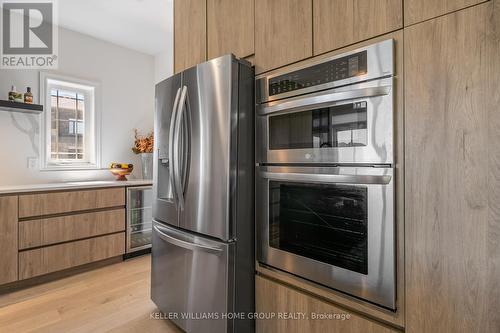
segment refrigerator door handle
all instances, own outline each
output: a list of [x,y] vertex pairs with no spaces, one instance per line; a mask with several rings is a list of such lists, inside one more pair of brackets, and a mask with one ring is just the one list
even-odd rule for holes
[[153,228],[158,234],[161,239],[167,242],[180,247],[193,251],[201,250],[202,251],[212,253],[222,253],[223,249],[216,247],[205,245],[200,244],[179,239],[167,233],[170,232],[166,229],[155,225]]
[[172,111],[172,115],[170,124],[169,139],[169,150],[168,154],[169,158],[168,157],[169,171],[169,179],[172,189],[173,198],[176,203],[177,199],[177,190],[175,184],[175,168],[176,166],[174,162],[174,135],[175,125],[178,113],[178,106],[181,90],[181,88],[178,88],[174,102]]
[[[183,117],[186,108],[187,96],[187,87],[183,85],[180,97],[175,128],[175,144],[177,149],[174,150],[174,157],[176,165],[175,168],[175,176],[174,180],[180,209],[184,210],[184,191],[187,173],[187,168],[189,156],[189,151],[185,152],[185,144],[184,140],[181,140],[181,129]],[[186,137],[188,141],[190,140],[190,133],[188,133]],[[186,115],[187,123],[190,115]],[[189,132],[189,124],[188,124],[187,128]],[[181,164],[181,161],[185,161],[186,162]],[[179,147],[181,151],[179,154]],[[189,141],[187,146],[189,147]]]

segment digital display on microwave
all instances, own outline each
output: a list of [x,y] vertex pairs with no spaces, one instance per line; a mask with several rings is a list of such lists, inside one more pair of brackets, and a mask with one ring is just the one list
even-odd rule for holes
[[279,115],[269,117],[269,150],[294,149],[321,148],[334,148],[367,146],[368,142],[367,121],[367,101],[346,104]]
[[361,52],[336,59],[309,67],[282,75],[269,79],[269,96],[271,96],[283,93],[341,80],[357,76],[367,74],[367,50]]

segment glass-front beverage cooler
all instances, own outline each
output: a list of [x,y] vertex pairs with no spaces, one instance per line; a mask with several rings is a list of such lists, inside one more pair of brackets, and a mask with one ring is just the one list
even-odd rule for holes
[[152,191],[152,186],[142,186],[140,187],[131,187],[127,188],[127,253],[131,253],[140,250],[146,249],[151,247],[152,223],[152,202],[153,198]]

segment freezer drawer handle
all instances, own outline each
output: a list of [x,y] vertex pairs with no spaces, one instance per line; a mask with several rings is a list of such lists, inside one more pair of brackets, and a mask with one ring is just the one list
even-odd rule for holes
[[167,234],[161,231],[159,227],[155,226],[154,227],[155,231],[159,234],[160,238],[165,241],[174,245],[179,246],[192,251],[201,250],[207,252],[215,253],[219,253],[223,251],[221,248],[213,247],[205,245],[198,244],[178,239]]

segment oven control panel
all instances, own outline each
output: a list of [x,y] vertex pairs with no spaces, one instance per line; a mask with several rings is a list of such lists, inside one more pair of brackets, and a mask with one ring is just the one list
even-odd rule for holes
[[367,50],[339,58],[278,76],[269,79],[268,86],[269,96],[271,96],[327,83],[346,79],[357,76],[367,74]]

